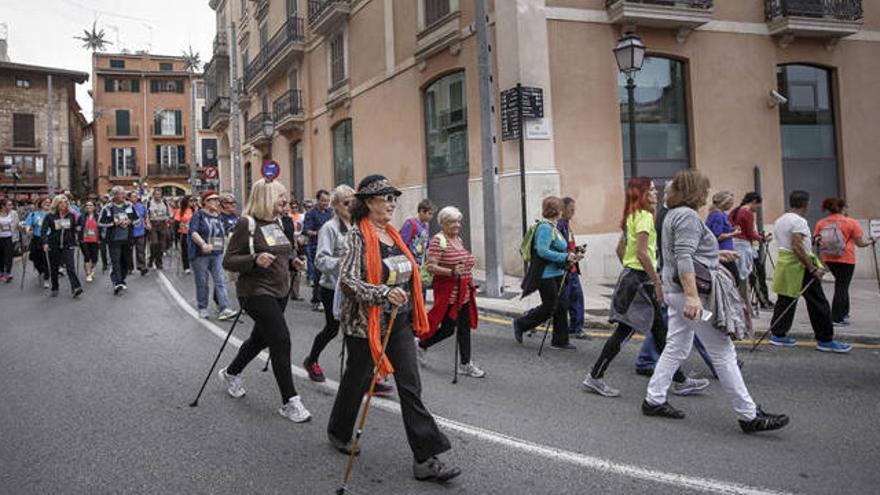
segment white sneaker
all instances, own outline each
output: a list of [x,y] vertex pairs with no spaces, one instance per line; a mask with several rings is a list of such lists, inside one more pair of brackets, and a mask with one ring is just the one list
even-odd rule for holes
[[693,378],[687,377],[685,381],[680,383],[673,382],[672,387],[672,393],[681,396],[686,396],[695,394],[709,387],[710,383],[708,379],[700,378]]
[[221,321],[225,321],[233,318],[236,316],[237,312],[229,308],[226,308],[220,312],[217,317],[217,319]]
[[50,282],[47,280],[43,282],[43,288],[46,289],[50,289],[51,287]]
[[582,383],[582,386],[588,391],[607,397],[616,397],[620,395],[620,391],[610,386],[601,378],[593,378],[591,374],[588,374]]
[[188,268],[184,270],[184,274],[191,274],[192,272],[192,270]]
[[200,320],[201,319],[210,319],[210,315],[207,309],[200,309],[201,310],[198,310]]
[[224,368],[219,371],[218,375],[227,387],[227,391],[230,396],[234,398],[240,398],[246,394],[241,376],[231,375],[226,372],[226,368]]
[[311,413],[303,406],[300,396],[291,397],[287,403],[279,409],[278,413],[294,422],[299,423],[308,422],[311,418]]
[[461,370],[462,374],[475,378],[481,378],[485,377],[485,371],[480,368],[472,361],[462,366]]

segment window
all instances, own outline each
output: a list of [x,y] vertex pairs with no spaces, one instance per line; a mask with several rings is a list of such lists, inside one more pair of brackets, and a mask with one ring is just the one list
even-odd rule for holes
[[135,156],[135,148],[131,147],[127,147],[123,148],[111,148],[111,152],[112,172],[115,177],[127,177],[137,175]]
[[425,28],[430,26],[445,16],[450,13],[450,0],[424,0],[424,16]]
[[173,64],[169,62],[160,62],[159,65],[159,70],[162,71],[173,71]]
[[162,166],[160,167],[166,169],[170,167],[175,167],[186,163],[186,150],[185,145],[156,145],[156,162]]
[[673,177],[677,172],[690,167],[688,123],[686,99],[685,64],[677,60],[658,57],[646,57],[642,69],[635,78],[635,109],[637,157],[636,171],[631,170],[628,102],[625,77],[619,73],[619,97],[623,144],[624,169],[626,179],[637,175],[661,179]]
[[346,78],[345,63],[344,33],[340,33],[333,38],[330,44],[330,56],[331,92],[336,89],[345,82]]
[[217,151],[217,138],[207,138],[201,140],[201,166],[215,166],[218,164]]
[[15,84],[17,88],[26,89],[30,88],[31,84],[30,80],[29,79],[21,78],[16,78],[15,83]]
[[197,81],[193,84],[195,84],[196,96],[197,99],[205,99],[205,83],[202,81]]
[[154,120],[154,135],[161,136],[183,136],[182,123],[182,112],[179,110],[162,110],[155,115]]
[[35,119],[33,114],[13,113],[13,146],[17,148],[35,148]]
[[288,73],[288,89],[299,89],[298,78],[298,70],[295,68]]
[[108,78],[104,80],[104,88],[105,92],[131,92],[135,93],[139,92],[139,85],[140,81],[136,79],[120,79]]
[[124,69],[125,67],[125,61],[120,59],[111,59],[110,62],[110,67],[113,68]]
[[351,119],[346,119],[334,127],[332,131],[334,167],[334,177],[335,185],[346,184],[354,186],[353,155],[353,148]]
[[303,155],[304,145],[302,140],[295,142],[292,148],[292,158],[293,170],[291,176],[292,183],[291,186],[293,197],[299,201],[302,201],[304,197],[304,160]]
[[162,80],[154,79],[150,81],[151,93],[184,93],[184,81],[179,79],[169,80]]
[[264,52],[268,49],[266,47],[268,43],[268,23],[265,19],[264,21],[260,23],[259,30],[259,43],[260,51]]
[[468,173],[468,162],[465,75],[463,71],[442,78],[432,84],[424,92],[424,107],[428,174],[433,177]]
[[247,48],[246,48],[242,50],[241,60],[242,58],[242,67],[246,69],[248,67],[249,59],[249,52]]
[[13,155],[2,155],[2,161],[3,165],[14,167],[23,176],[37,176],[45,174],[45,155],[26,155],[17,153]]
[[834,118],[829,72],[823,69],[804,65],[786,65],[777,68],[778,88],[789,100],[787,104],[780,106],[780,112],[783,152],[783,158],[836,158]]
[[115,136],[128,136],[131,134],[130,123],[130,114],[129,110],[115,110],[115,119],[116,123],[115,128]]
[[298,9],[297,4],[297,0],[286,0],[285,5],[286,5],[286,9],[287,17],[292,17],[296,15]]

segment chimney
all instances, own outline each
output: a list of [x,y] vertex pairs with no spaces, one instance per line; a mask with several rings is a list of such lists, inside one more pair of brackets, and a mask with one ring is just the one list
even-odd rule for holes
[[8,31],[8,27],[6,23],[0,23],[0,62],[7,62],[9,61],[7,45]]

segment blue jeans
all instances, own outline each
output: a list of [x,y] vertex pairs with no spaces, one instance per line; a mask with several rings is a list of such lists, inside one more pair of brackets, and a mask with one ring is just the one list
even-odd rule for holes
[[569,305],[570,327],[570,333],[574,334],[582,332],[584,328],[584,297],[579,275],[575,273],[570,273],[566,279],[566,286],[563,297],[567,300]]
[[195,274],[195,278],[198,310],[204,310],[208,308],[209,291],[208,282],[209,273],[214,282],[215,294],[220,311],[228,308],[229,304],[225,278],[222,266],[222,255],[212,255],[208,256],[196,256],[190,261]]

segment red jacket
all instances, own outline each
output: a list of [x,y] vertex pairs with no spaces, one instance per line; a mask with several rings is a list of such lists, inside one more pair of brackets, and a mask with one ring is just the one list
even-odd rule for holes
[[458,284],[458,295],[462,294],[470,287],[470,296],[468,301],[470,316],[470,328],[475,330],[478,326],[478,315],[475,295],[476,289],[472,281],[448,276],[435,275],[432,282],[432,286],[434,297],[434,305],[428,313],[429,332],[420,340],[427,340],[437,331],[447,315],[454,320],[457,319],[458,313],[464,303],[459,296],[455,302],[451,301],[452,290]]

